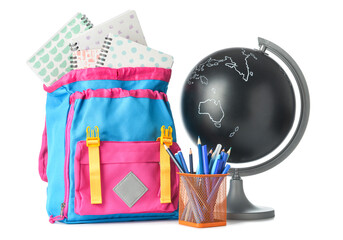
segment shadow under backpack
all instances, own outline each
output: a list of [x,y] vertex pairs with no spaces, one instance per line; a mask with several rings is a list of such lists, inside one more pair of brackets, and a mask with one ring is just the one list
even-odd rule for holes
[[166,93],[171,74],[171,69],[140,67],[136,68],[95,68],[72,70],[52,85],[44,88],[47,93],[46,112],[46,120],[39,160],[39,172],[42,180],[48,182],[46,207],[52,224],[56,221],[67,223],[82,223],[169,219],[178,219],[178,186],[179,182],[176,167],[163,147],[163,143],[170,147],[171,151],[175,153],[180,150],[176,142],[175,127]]

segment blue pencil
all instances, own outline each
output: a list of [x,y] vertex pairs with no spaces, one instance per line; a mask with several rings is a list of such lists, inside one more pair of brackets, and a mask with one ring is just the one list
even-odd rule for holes
[[179,151],[178,154],[180,158],[181,162],[182,165],[185,172],[185,173],[189,173],[185,160],[181,151]]
[[213,148],[211,148],[207,156],[208,156],[208,161],[210,162],[213,151]]
[[211,173],[212,174],[219,174],[223,171],[225,163],[224,157],[225,156],[221,157],[214,163]]
[[224,152],[223,154],[223,158],[221,159],[223,159],[221,169],[223,170],[225,167],[226,162],[228,158],[229,157],[227,153]]
[[212,165],[211,168],[210,172],[211,174],[215,174],[215,169],[221,156],[219,155],[218,155],[215,160],[214,160]]
[[185,171],[180,157],[178,153],[177,153],[174,155],[178,163],[181,167],[184,173],[185,173]]
[[[198,137],[198,152],[199,156],[198,169],[197,174],[204,174],[202,160],[202,149],[200,137]],[[205,152],[204,154],[206,154]]]
[[190,172],[192,175],[193,171],[193,158],[192,151],[190,148],[189,158]]
[[203,168],[204,174],[209,174],[209,171],[208,156],[206,155],[207,151],[207,147],[208,146],[204,145],[202,147],[202,158]]

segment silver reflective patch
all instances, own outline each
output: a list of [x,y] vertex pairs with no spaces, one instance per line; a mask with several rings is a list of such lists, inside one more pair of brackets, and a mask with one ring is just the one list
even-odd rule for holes
[[138,178],[133,172],[129,172],[113,189],[113,191],[125,202],[127,206],[131,208],[148,190],[148,189]]

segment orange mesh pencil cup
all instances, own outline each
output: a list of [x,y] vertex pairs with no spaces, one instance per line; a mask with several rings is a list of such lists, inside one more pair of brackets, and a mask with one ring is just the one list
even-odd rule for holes
[[194,174],[178,173],[180,178],[179,197],[179,224],[200,228],[220,226],[226,226],[226,212],[227,208],[226,199],[226,178],[228,174],[218,174],[200,175]]

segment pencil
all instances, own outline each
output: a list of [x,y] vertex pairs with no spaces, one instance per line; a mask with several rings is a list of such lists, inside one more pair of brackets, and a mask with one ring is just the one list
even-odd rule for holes
[[165,144],[163,144],[167,152],[171,158],[174,162],[181,173],[185,173],[184,172],[182,168],[171,151],[170,150]]
[[180,158],[181,162],[181,164],[183,167],[183,169],[185,173],[189,173],[185,160],[181,151],[179,151],[178,154]]
[[[202,160],[202,149],[200,137],[198,137],[198,150],[199,160],[198,165],[199,163],[198,167],[198,171],[197,174],[204,174]],[[205,152],[204,154],[206,154]]]
[[192,175],[193,171],[193,160],[192,151],[190,147],[189,158],[190,172]]
[[203,160],[202,158],[203,168],[204,174],[209,174],[209,170],[208,157],[206,153],[207,153],[207,145],[203,145],[202,147],[202,151],[203,155],[202,153]]
[[231,146],[230,149],[227,151],[228,157],[226,161],[228,161],[229,158],[231,153]]
[[211,159],[212,154],[213,152],[213,148],[211,148],[208,154],[208,161],[212,160]]

